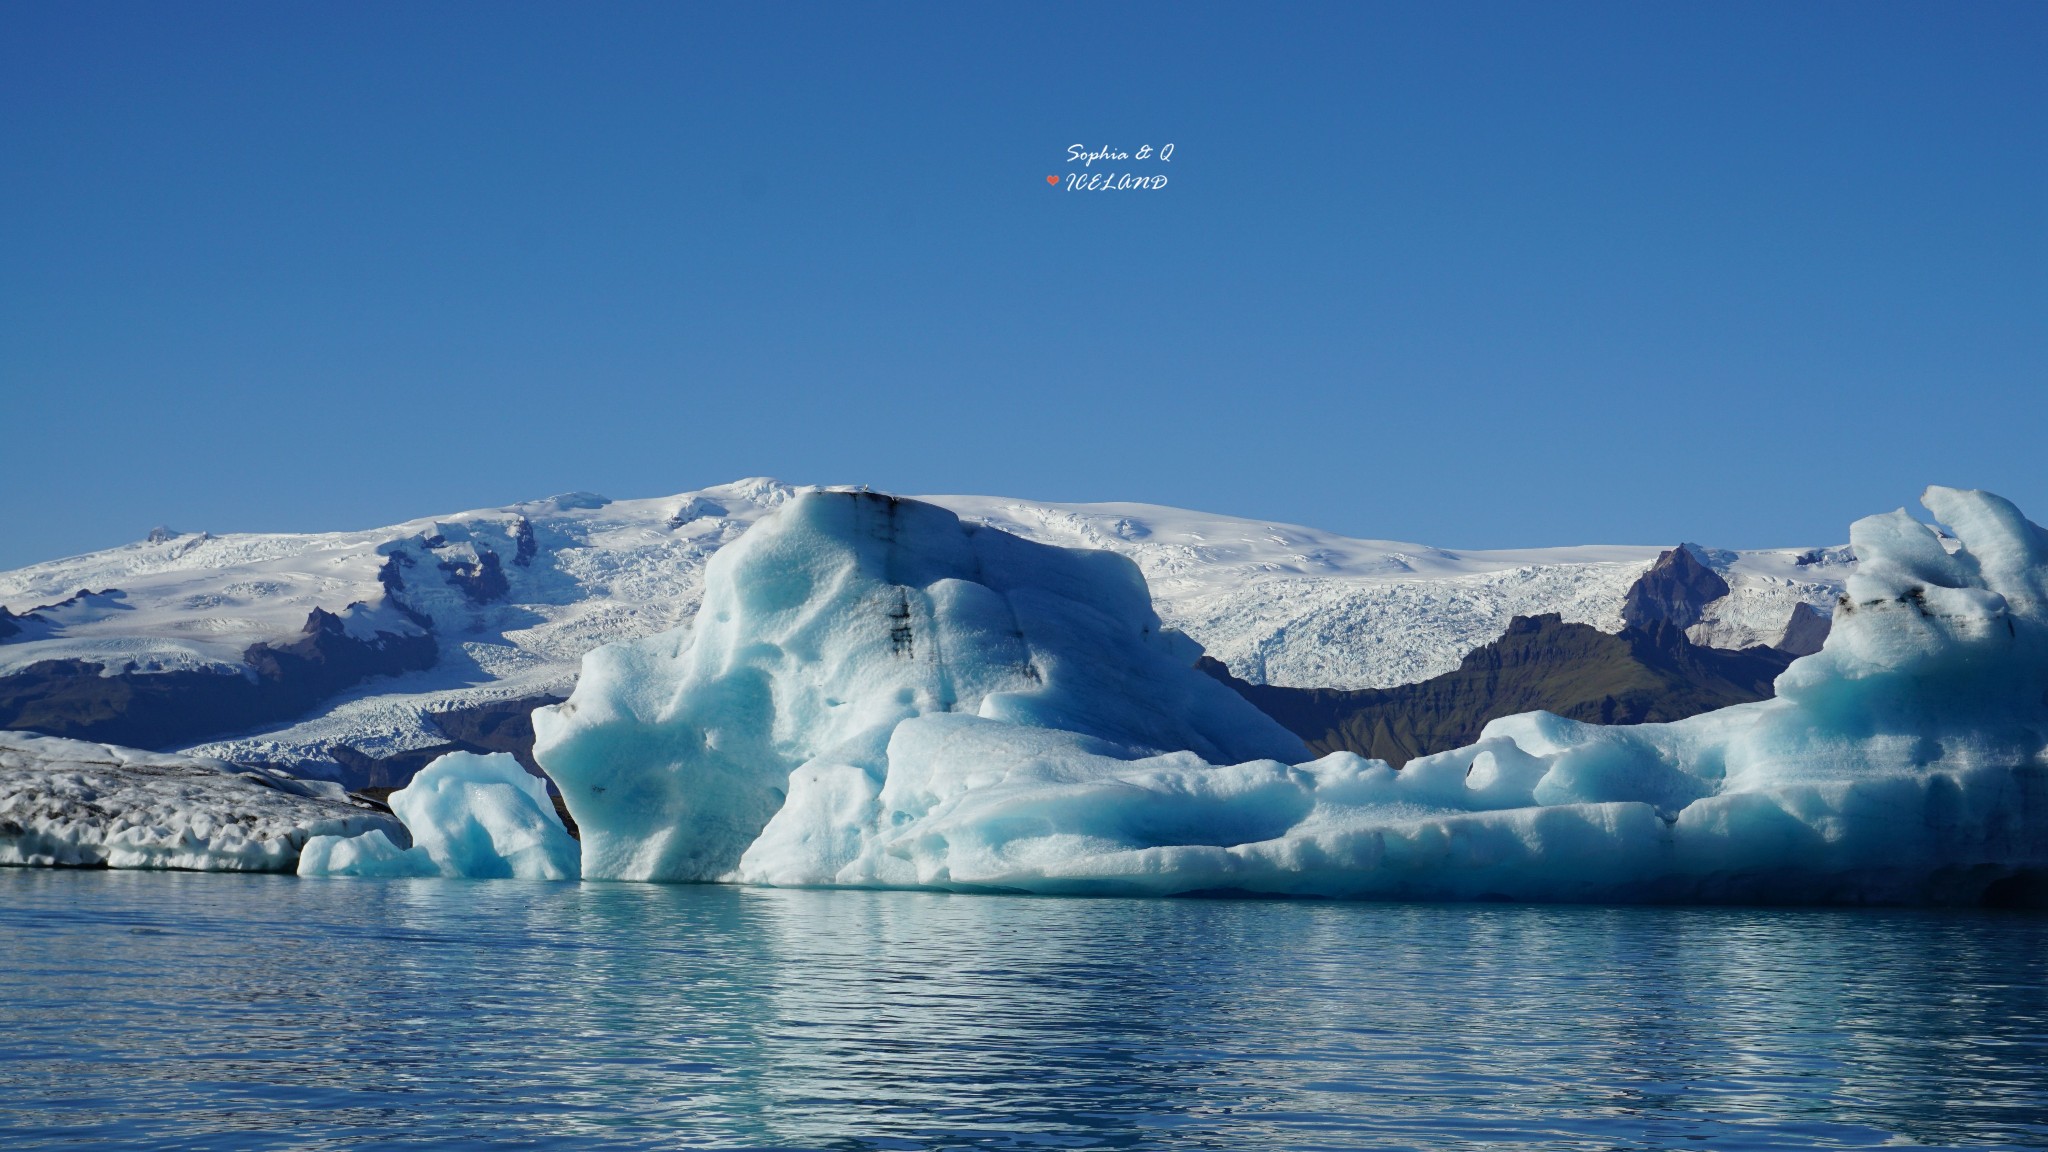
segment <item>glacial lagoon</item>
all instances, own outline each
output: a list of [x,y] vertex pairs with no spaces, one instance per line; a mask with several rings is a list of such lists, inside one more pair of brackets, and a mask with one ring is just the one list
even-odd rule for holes
[[1081,899],[665,885],[452,880],[310,881],[280,876],[0,869],[0,1145],[10,1149],[747,1148],[868,1149],[1764,1148],[2048,1146],[2048,916],[2032,912],[1393,904],[1213,899]]

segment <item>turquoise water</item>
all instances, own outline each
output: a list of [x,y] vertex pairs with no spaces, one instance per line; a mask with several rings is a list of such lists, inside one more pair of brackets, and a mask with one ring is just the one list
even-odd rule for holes
[[1526,1147],[1590,1149],[2048,1145],[2048,917],[2025,914],[1086,900],[492,881],[303,881],[282,877],[6,870],[0,881],[0,1148],[35,1148],[1271,1148]]

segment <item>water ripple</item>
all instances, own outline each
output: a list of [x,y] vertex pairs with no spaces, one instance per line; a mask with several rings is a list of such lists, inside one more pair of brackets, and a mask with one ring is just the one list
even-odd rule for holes
[[1540,1147],[1578,1149],[2048,1146],[2048,917],[1973,913],[1084,900],[489,881],[302,882],[286,877],[0,872],[0,1140],[9,1148],[344,1149],[412,1148],[1247,1149]]

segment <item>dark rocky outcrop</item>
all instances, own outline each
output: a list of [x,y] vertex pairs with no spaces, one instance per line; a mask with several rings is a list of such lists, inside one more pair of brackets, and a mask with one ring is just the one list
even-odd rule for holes
[[1399,765],[1414,757],[1468,745],[1490,719],[1540,709],[1587,722],[1616,724],[1671,721],[1732,704],[1769,698],[1773,681],[1792,657],[1765,647],[1729,651],[1693,645],[1676,625],[1666,621],[1614,635],[1551,614],[1513,619],[1503,637],[1468,654],[1456,670],[1417,684],[1366,690],[1309,689],[1250,684],[1231,676],[1224,665],[1205,657],[1200,666],[1322,753],[1344,749]]
[[257,680],[294,685],[307,702],[284,715],[296,714],[319,700],[370,677],[428,668],[436,662],[439,653],[433,636],[421,633],[401,634],[380,630],[370,640],[349,636],[340,616],[317,608],[310,612],[299,639],[286,644],[260,643],[246,649],[242,658],[256,673]]
[[428,712],[428,718],[435,727],[467,750],[512,753],[530,773],[543,775],[532,753],[535,735],[531,717],[534,709],[561,703],[565,697],[544,694],[511,700]]
[[434,623],[431,617],[413,608],[402,594],[407,586],[403,572],[417,563],[414,557],[400,548],[388,553],[378,572],[378,581],[385,591],[386,601],[410,621],[424,631],[433,632]]
[[1622,632],[1610,635],[1587,625],[1564,623],[1558,614],[1513,618],[1502,637],[1469,653],[1456,670],[1419,683],[1372,690],[1305,689],[1251,684],[1231,676],[1226,667],[1205,657],[1201,665],[1322,754],[1343,749],[1399,765],[1413,758],[1470,744],[1491,719],[1539,709],[1591,723],[1616,724],[1672,721],[1730,705],[1769,698],[1776,677],[1795,657],[1817,649],[1827,633],[1828,617],[1804,605],[1793,615],[1780,648],[1718,649],[1691,643],[1684,631],[1701,620],[1707,606],[1730,591],[1693,545],[1667,550],[1630,589],[1624,601]]
[[519,516],[515,522],[514,531],[515,550],[514,563],[522,567],[529,566],[538,553],[538,545],[531,521],[523,516]]
[[406,585],[403,574],[404,569],[412,566],[416,561],[408,554],[402,550],[394,550],[386,556],[385,562],[380,566],[377,579],[388,595],[394,596],[405,589]]
[[1796,604],[1776,649],[1796,657],[1819,652],[1831,630],[1832,617],[1808,604]]
[[439,566],[449,583],[460,589],[472,603],[486,604],[504,597],[509,591],[510,586],[497,553],[487,550],[479,550],[475,562],[465,559],[440,561]]
[[1696,546],[1683,545],[1662,553],[1654,564],[1630,589],[1625,599],[1622,614],[1625,628],[1651,628],[1661,622],[1667,622],[1683,630],[1701,621],[1707,605],[1729,593],[1729,586],[1719,574],[1700,561]]
[[0,727],[151,749],[186,744],[301,715],[327,698],[372,676],[389,675],[431,667],[439,656],[432,634],[379,631],[369,640],[350,635],[338,615],[315,608],[296,640],[254,644],[242,653],[246,671],[112,672],[101,663],[77,659],[43,660],[0,678]]
[[[127,610],[126,595],[118,589],[108,588],[97,592],[84,588],[63,600],[39,606],[17,615],[0,606],[0,642],[28,633],[34,638],[55,624],[54,616],[60,618],[70,609],[95,610]],[[31,625],[42,625],[42,630],[31,629]]]

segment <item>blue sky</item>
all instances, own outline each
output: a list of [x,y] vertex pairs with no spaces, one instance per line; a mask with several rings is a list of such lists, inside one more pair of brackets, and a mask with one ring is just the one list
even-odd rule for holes
[[[1737,547],[1841,541],[1849,519],[1909,502],[1925,482],[1993,488],[2048,520],[2048,6],[1987,4],[759,5],[14,4],[0,7],[0,566],[131,541],[158,523],[214,531],[354,528],[576,489],[645,497],[756,474],[897,490],[1168,503],[1455,547],[1692,540]],[[1170,174],[1164,189],[1090,194],[1047,185],[1071,145],[1176,147],[1172,162],[1094,166]]]

